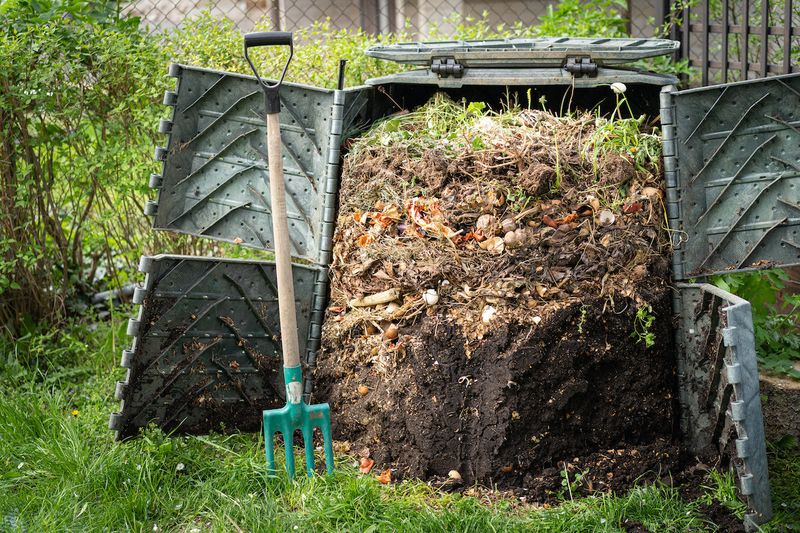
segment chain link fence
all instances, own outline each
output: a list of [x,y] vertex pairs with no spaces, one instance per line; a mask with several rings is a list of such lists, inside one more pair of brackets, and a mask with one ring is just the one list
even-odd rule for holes
[[[184,20],[207,8],[214,16],[230,19],[241,31],[250,31],[256,23],[265,21],[274,29],[288,30],[308,26],[317,21],[328,19],[333,27],[339,29],[352,29],[361,28],[370,33],[388,33],[404,29],[416,39],[425,39],[435,27],[440,35],[450,33],[453,28],[453,16],[481,18],[485,14],[490,25],[521,23],[527,26],[536,25],[539,19],[556,0],[134,0],[124,3],[122,14],[140,17],[144,27],[153,32],[166,31],[177,28]],[[627,15],[630,34],[634,37],[651,37],[659,20],[664,20],[659,10],[663,0],[628,0]]]

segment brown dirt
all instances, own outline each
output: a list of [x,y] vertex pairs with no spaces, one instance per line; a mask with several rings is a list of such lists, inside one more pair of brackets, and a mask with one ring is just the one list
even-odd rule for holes
[[[710,485],[708,474],[711,467],[701,461],[694,464],[688,460],[682,470],[676,472],[672,479],[674,486],[678,487],[681,498],[687,502],[693,502],[704,496],[707,491],[703,488]],[[712,500],[711,504],[702,503],[698,505],[698,512],[705,520],[716,526],[715,530],[723,533],[732,532],[739,533],[745,531],[742,519],[738,518],[730,509],[717,500]],[[706,456],[707,460],[716,458]],[[720,464],[715,467],[720,468]]]
[[715,500],[710,504],[700,504],[699,510],[710,522],[716,525],[720,533],[744,533],[745,529],[742,520],[737,517],[729,508],[723,505],[719,501]]
[[[422,478],[445,477],[456,469],[467,484],[475,482],[528,489],[534,499],[548,500],[561,484],[563,463],[571,474],[587,470],[582,486],[586,492],[622,490],[644,475],[654,480],[678,463],[678,449],[671,442],[675,422],[673,412],[674,366],[669,293],[664,287],[654,298],[656,347],[645,348],[630,337],[637,308],[629,301],[617,301],[617,312],[604,311],[608,300],[598,299],[564,307],[537,326],[506,325],[476,341],[468,341],[455,326],[434,315],[403,331],[389,372],[380,370],[376,364],[344,363],[333,357],[322,356],[316,374],[318,397],[327,398],[334,412],[334,438],[351,441],[353,449],[369,448],[378,465],[393,465],[399,474]],[[366,386],[370,392],[362,396],[358,386]]]
[[788,436],[800,439],[800,381],[785,377],[762,374],[760,378],[760,389],[762,396],[762,405],[766,437],[770,442],[776,442]]

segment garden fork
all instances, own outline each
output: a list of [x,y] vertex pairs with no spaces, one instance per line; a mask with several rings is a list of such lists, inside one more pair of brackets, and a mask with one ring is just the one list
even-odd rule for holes
[[[333,472],[333,452],[329,404],[325,403],[309,405],[303,401],[303,386],[300,359],[291,263],[291,254],[287,218],[279,115],[280,111],[280,98],[279,91],[293,54],[292,34],[288,32],[263,32],[246,34],[244,38],[244,55],[264,91],[267,129],[267,152],[276,266],[281,338],[286,394],[286,405],[282,408],[263,411],[264,431],[268,474],[275,475],[274,440],[275,433],[282,432],[285,448],[286,468],[291,479],[295,474],[293,439],[296,430],[301,430],[304,443],[307,474],[312,477],[314,471],[314,453],[313,438],[314,428],[319,428],[323,435],[326,466],[329,475]],[[289,55],[278,82],[272,83],[262,80],[248,54],[249,47],[284,45],[289,46]]]

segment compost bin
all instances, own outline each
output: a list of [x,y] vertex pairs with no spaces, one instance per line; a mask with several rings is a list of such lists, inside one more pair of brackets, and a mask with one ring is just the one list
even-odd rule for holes
[[[406,474],[431,478],[456,470],[469,481],[508,484],[542,499],[560,471],[593,472],[596,490],[624,488],[640,475],[680,465],[682,451],[713,458],[732,457],[748,507],[749,525],[767,520],[771,513],[750,304],[707,284],[683,283],[718,272],[792,264],[799,262],[796,121],[785,101],[800,99],[800,79],[793,75],[678,92],[673,77],[624,69],[625,63],[674,51],[677,43],[656,40],[564,38],[411,44],[370,49],[369,55],[422,67],[355,88],[328,90],[285,83],[281,121],[293,253],[301,346],[308,369],[319,368],[304,390],[333,403],[336,435]],[[346,331],[336,329],[350,308],[331,303],[331,286],[347,271],[332,256],[347,227],[337,222],[343,156],[355,138],[398,110],[415,110],[441,92],[454,102],[481,103],[496,110],[511,101],[553,110],[612,112],[618,104],[610,85],[623,82],[630,115],[660,118],[663,137],[666,224],[640,220],[643,231],[665,232],[672,244],[672,288],[663,248],[642,264],[634,287],[650,306],[655,345],[647,349],[630,336],[638,307],[632,298],[624,312],[609,312],[599,292],[571,293],[568,304],[486,328],[470,317],[479,332],[472,339],[430,306],[398,327],[397,335],[384,336],[387,317],[375,316],[374,332],[365,321]],[[121,360],[129,375],[116,388],[123,407],[109,422],[120,438],[132,437],[151,421],[168,431],[199,433],[217,429],[259,431],[262,410],[282,405],[274,266],[270,262],[160,255],[141,259],[146,281],[133,297],[142,307],[127,329],[134,341]],[[169,142],[154,153],[164,169],[149,180],[159,197],[145,206],[155,227],[270,250],[272,241],[260,89],[251,77],[173,64],[169,73],[178,79],[177,89],[164,94],[173,116],[159,125]],[[433,288],[438,299],[449,296],[434,275],[427,286],[400,287],[399,308]],[[641,206],[621,214],[639,217],[662,196],[641,190]],[[375,341],[366,353],[377,358],[344,360],[348,350]],[[363,273],[397,278],[378,260]],[[549,255],[542,252],[529,277],[540,280]],[[580,214],[581,204],[575,199],[558,215]],[[495,260],[514,266],[504,249]],[[400,344],[404,340],[402,357],[386,351]],[[563,246],[554,240],[550,253],[555,256]],[[535,219],[556,232],[544,219],[544,209]]]

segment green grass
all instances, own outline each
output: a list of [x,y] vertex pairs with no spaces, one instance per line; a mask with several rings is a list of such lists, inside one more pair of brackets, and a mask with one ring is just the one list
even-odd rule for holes
[[[640,522],[653,531],[715,530],[696,513],[698,504],[714,496],[741,513],[742,507],[735,499],[731,476],[714,473],[707,482],[706,495],[697,502],[683,502],[676,490],[661,486],[639,487],[620,497],[600,496],[571,501],[545,510],[502,498],[489,499],[439,493],[423,483],[412,481],[384,486],[372,478],[359,475],[348,459],[340,458],[333,478],[269,479],[265,476],[262,436],[244,435],[170,438],[155,430],[146,431],[141,438],[122,444],[114,442],[107,426],[108,413],[119,407],[110,395],[121,372],[115,365],[123,326],[121,318],[115,329],[104,325],[91,335],[82,328],[66,328],[50,340],[22,343],[17,346],[0,346],[0,516],[0,530],[55,531],[161,530],[166,531],[577,531],[620,531],[626,520]],[[796,480],[800,474],[800,460],[795,450],[781,449],[773,459],[773,483],[780,523],[791,524],[800,505]],[[26,368],[31,352],[47,372],[34,372]]]

